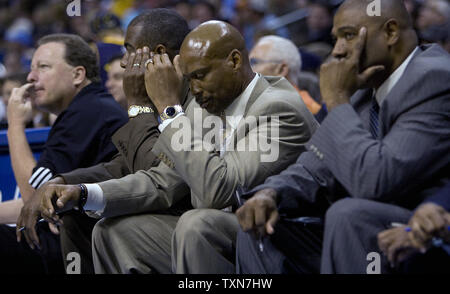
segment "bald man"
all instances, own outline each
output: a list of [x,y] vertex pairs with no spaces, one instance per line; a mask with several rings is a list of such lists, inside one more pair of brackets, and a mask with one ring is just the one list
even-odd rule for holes
[[[152,151],[162,162],[156,167],[121,178],[87,186],[84,192],[78,186],[62,186],[47,198],[48,207],[53,209],[50,200],[52,196],[58,198],[59,205],[67,209],[84,198],[85,209],[93,210],[105,218],[95,225],[93,236],[93,259],[96,273],[169,273],[173,271],[179,273],[233,273],[235,256],[234,245],[238,227],[236,216],[228,210],[221,210],[239,204],[234,191],[240,188],[249,189],[263,182],[268,176],[279,173],[297,158],[318,125],[294,89],[286,79],[277,77],[266,77],[255,74],[251,69],[243,38],[235,28],[223,22],[213,21],[204,23],[187,35],[180,49],[180,56],[175,58],[172,64],[167,54],[157,51],[151,53],[150,58],[145,60],[147,92],[158,112],[161,134]],[[195,98],[186,108],[182,107],[178,96],[182,88],[183,76],[190,81],[190,89]],[[188,201],[194,208],[180,217],[178,207]],[[176,231],[172,242],[172,235],[177,224]],[[47,218],[51,220],[52,215],[48,213]]]
[[[250,199],[236,212],[243,231],[238,234],[237,248],[239,271],[245,273],[319,272],[320,265],[322,273],[359,273],[387,271],[387,262],[377,245],[377,234],[390,226],[392,222],[406,223],[411,215],[411,210],[449,179],[450,123],[450,85],[448,81],[450,70],[450,55],[437,45],[419,46],[408,14],[401,0],[381,0],[381,17],[367,16],[367,7],[374,1],[346,0],[336,12],[332,33],[337,40],[329,61],[321,67],[320,80],[321,93],[331,111],[308,143],[308,152],[303,153],[295,163],[279,175],[271,177],[247,194]],[[326,215],[323,253],[321,257],[321,237],[314,234],[314,225],[289,221],[282,216],[321,216],[331,203]],[[248,233],[259,229],[263,224],[267,238],[256,240]],[[266,216],[256,222],[252,215]],[[380,253],[374,261],[374,252]]]

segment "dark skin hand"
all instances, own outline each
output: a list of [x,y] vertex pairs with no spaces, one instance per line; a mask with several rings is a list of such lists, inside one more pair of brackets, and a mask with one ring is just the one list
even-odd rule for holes
[[57,214],[58,213],[70,210],[77,206],[80,198],[81,188],[77,185],[68,185],[50,184],[47,189],[41,200],[40,207],[41,215],[44,219],[50,223],[58,224],[62,224],[62,222]]
[[383,252],[386,256],[392,267],[396,267],[400,263],[412,254],[420,250],[414,246],[410,239],[406,230],[407,225],[399,227],[393,228],[384,231],[378,234],[378,246]]
[[359,32],[358,39],[355,43],[355,46],[351,54],[342,58],[331,57],[328,61],[321,66],[320,73],[320,88],[322,96],[329,110],[342,104],[349,103],[349,100],[355,91],[361,88],[378,72],[384,70],[384,66],[380,65],[372,66],[360,73],[360,59],[363,51],[367,33],[367,29],[363,26]]
[[[39,217],[41,213],[41,202],[44,196],[48,191],[50,186],[53,184],[64,184],[64,179],[61,177],[57,177],[49,181],[36,190],[28,202],[25,202],[17,221],[16,227],[16,231],[17,241],[21,242],[23,236],[30,247],[30,248],[34,249],[35,244],[39,249],[40,243],[36,229],[36,224]],[[49,224],[51,229],[54,234],[58,233],[57,229]],[[25,226],[25,230],[21,231],[20,228]]]
[[430,246],[432,238],[436,236],[443,238],[446,242],[450,242],[450,234],[448,227],[450,224],[450,214],[441,206],[432,203],[428,203],[420,206],[413,215],[408,224],[410,231],[406,231],[407,226],[389,229],[378,234],[378,244],[381,250],[384,252],[392,266],[396,266],[414,253],[419,252],[425,253]]
[[445,240],[450,241],[450,232],[448,231],[448,227],[450,224],[450,214],[442,207],[438,205],[432,203],[428,203],[420,206],[416,211],[409,223],[410,228],[411,226],[410,238],[412,242],[416,247],[426,248],[422,246],[434,236],[439,236]]
[[257,192],[236,211],[236,214],[240,225],[245,232],[253,232],[257,237],[261,237],[267,234],[271,235],[275,232],[274,228],[279,218],[276,201],[276,191],[272,189],[265,189]]
[[[122,59],[121,66],[125,68],[123,79],[123,87],[129,106],[133,105],[146,106],[153,106],[153,105],[147,94],[145,86],[145,62],[150,56],[150,52],[146,46],[146,50],[139,49],[134,52],[130,54],[126,53],[125,57]],[[139,64],[139,66],[134,66],[134,64]]]
[[[150,57],[153,62],[148,62],[145,74],[145,87],[148,95],[157,109],[158,113],[162,113],[167,106],[171,106],[181,104],[180,100],[183,84],[183,74],[180,68],[179,61],[179,55],[176,55],[172,63],[167,53],[161,54],[155,54],[151,51]],[[144,46],[144,52],[149,52],[148,48]]]

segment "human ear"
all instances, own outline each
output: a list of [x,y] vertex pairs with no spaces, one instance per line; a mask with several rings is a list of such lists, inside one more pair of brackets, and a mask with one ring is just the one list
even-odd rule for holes
[[276,68],[277,75],[285,77],[287,77],[289,72],[289,68],[287,64],[286,63],[282,63],[277,65],[277,70]]
[[78,66],[73,69],[73,82],[76,87],[78,86],[85,80],[86,76],[86,69],[82,66]]
[[235,71],[237,71],[242,65],[242,56],[240,51],[236,49],[234,49],[229,55],[227,59],[227,64]]
[[385,35],[386,39],[386,43],[389,47],[397,43],[399,38],[400,32],[398,21],[394,19],[389,19],[383,26],[384,35]]

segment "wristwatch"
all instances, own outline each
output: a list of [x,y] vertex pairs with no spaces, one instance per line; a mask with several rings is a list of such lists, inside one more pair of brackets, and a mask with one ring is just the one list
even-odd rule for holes
[[147,106],[145,106],[131,105],[128,110],[128,114],[129,118],[131,118],[135,117],[140,114],[145,113],[152,113],[154,112],[152,108]]
[[80,190],[80,194],[77,209],[82,213],[84,213],[84,205],[85,205],[87,201],[88,193],[87,187],[83,184],[78,184],[79,187],[81,191]]
[[161,122],[167,119],[171,119],[178,115],[180,113],[184,112],[182,106],[180,105],[173,105],[175,106],[170,106],[166,107],[160,115],[160,118]]

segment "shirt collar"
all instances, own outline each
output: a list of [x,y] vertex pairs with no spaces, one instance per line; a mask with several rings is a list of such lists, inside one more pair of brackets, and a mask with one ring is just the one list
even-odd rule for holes
[[254,78],[242,93],[226,108],[224,112],[226,117],[226,121],[229,126],[233,129],[237,129],[237,127],[241,119],[243,118],[247,104],[252,93],[261,74],[256,73]]
[[410,54],[403,62],[389,77],[378,89],[379,90],[375,90],[375,96],[379,106],[380,106],[389,93],[397,83],[400,79],[414,55],[418,49],[420,47],[416,47]]

